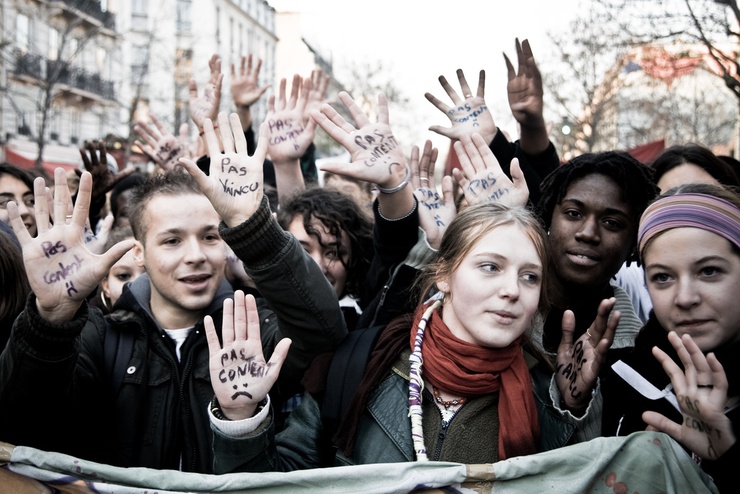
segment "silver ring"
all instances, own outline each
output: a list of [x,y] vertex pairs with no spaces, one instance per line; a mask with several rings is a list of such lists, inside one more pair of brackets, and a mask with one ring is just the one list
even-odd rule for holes
[[421,177],[420,180],[423,181],[427,181],[428,183],[429,179],[426,177]]
[[706,388],[713,389],[713,384],[697,384],[697,388]]
[[467,99],[472,97],[472,94],[467,94],[469,95],[464,95],[464,98]]
[[586,333],[588,336],[589,340],[593,339],[592,338],[592,336],[589,329],[588,331],[587,329]]

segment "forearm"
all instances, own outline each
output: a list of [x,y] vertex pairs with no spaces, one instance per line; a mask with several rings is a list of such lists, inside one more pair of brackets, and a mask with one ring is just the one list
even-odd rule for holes
[[540,118],[531,125],[521,126],[520,131],[520,147],[523,152],[530,155],[536,155],[544,152],[548,147],[550,142],[544,118]]
[[305,189],[305,184],[300,165],[299,158],[294,160],[278,161],[273,160],[275,174],[275,178],[278,195],[279,204],[286,204],[290,197]]

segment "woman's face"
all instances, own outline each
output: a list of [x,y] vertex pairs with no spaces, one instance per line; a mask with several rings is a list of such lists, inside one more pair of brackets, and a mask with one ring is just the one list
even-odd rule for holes
[[115,304],[120,297],[125,283],[133,281],[145,272],[144,266],[138,266],[134,259],[134,252],[132,248],[122,258],[111,267],[108,274],[101,282],[101,286],[106,297],[111,300],[111,305]]
[[680,335],[689,334],[703,352],[715,350],[722,345],[740,340],[740,304],[737,297],[740,292],[740,256],[733,250],[729,241],[715,234],[702,229],[685,227],[668,230],[655,238],[648,244],[644,254],[646,280],[656,317],[666,331],[675,331]]
[[308,233],[304,226],[302,216],[295,216],[289,225],[288,232],[294,235],[306,252],[312,257],[334,289],[338,299],[343,297],[348,276],[346,265],[349,261],[351,253],[348,248],[342,246],[349,246],[349,237],[343,230],[341,239],[337,239],[321,221],[315,218],[311,222],[311,227],[322,236],[320,241],[316,236]]
[[543,272],[542,262],[532,241],[522,229],[515,225],[504,225],[491,230],[477,242],[450,276],[437,281],[438,288],[445,293],[442,317],[453,334],[461,340],[483,347],[506,347],[519,337],[529,326],[538,308]]
[[591,174],[575,181],[570,184],[562,200],[554,209],[548,238],[551,249],[554,272],[559,283],[563,285],[575,285],[581,287],[599,287],[609,283],[610,278],[615,275],[633,247],[632,243],[636,229],[632,216],[632,207],[621,198],[621,189],[612,179],[600,174]]
[[0,220],[10,224],[7,206],[7,201],[13,201],[17,204],[19,215],[31,236],[35,238],[37,231],[34,204],[34,195],[32,190],[21,180],[9,174],[2,174],[0,177]]
[[716,185],[720,185],[718,181],[702,168],[692,163],[685,163],[669,170],[661,176],[657,184],[662,193],[670,189],[681,185],[693,183],[704,183]]

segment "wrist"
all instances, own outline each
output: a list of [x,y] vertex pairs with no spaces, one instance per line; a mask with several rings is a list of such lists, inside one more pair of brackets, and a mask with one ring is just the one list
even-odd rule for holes
[[267,399],[266,397],[258,403],[253,403],[237,409],[225,409],[221,407],[215,395],[209,406],[211,412],[215,418],[219,420],[230,421],[242,420],[251,418],[258,414],[267,404]]
[[393,194],[399,191],[404,189],[408,184],[410,180],[411,174],[410,166],[405,162],[404,171],[405,175],[399,181],[397,176],[392,177],[393,181],[389,181],[383,184],[376,184],[377,188],[381,194]]

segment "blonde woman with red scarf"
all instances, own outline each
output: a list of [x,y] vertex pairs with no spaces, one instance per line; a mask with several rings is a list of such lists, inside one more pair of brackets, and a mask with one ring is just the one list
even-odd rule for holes
[[[265,393],[252,393],[248,399],[259,412],[252,417],[235,422],[228,435],[216,433],[213,440],[227,442],[234,455],[216,457],[217,471],[282,471],[340,465],[433,460],[467,463],[487,463],[560,447],[574,441],[574,434],[590,412],[591,392],[613,335],[618,318],[610,318],[607,303],[587,332],[573,343],[574,317],[564,317],[563,340],[558,353],[558,365],[570,371],[557,373],[571,377],[555,380],[547,360],[529,348],[527,334],[547,310],[547,237],[538,219],[525,208],[488,203],[468,207],[458,215],[453,206],[451,181],[442,181],[442,197],[433,191],[433,174],[419,166],[417,149],[409,166],[401,153],[392,153],[390,167],[383,153],[395,150],[396,142],[390,130],[384,96],[380,98],[379,123],[371,123],[346,92],[339,96],[360,126],[357,130],[326,104],[314,118],[331,136],[351,150],[353,165],[334,166],[333,172],[352,171],[357,177],[380,185],[383,194],[397,194],[413,178],[416,192],[412,211],[417,208],[424,232],[417,247],[443,231],[434,263],[426,264],[415,258],[416,247],[409,253],[406,263],[421,270],[420,301],[414,313],[394,319],[382,332],[368,362],[362,380],[336,431],[322,421],[321,405],[327,380],[317,363],[304,379],[306,391],[300,407],[292,412],[284,431],[275,435],[271,411],[257,406],[265,400]],[[528,193],[520,169],[513,165],[514,183],[499,168],[491,169],[491,181],[509,188],[506,197]],[[466,152],[476,164],[493,159],[485,142],[467,140]]]

